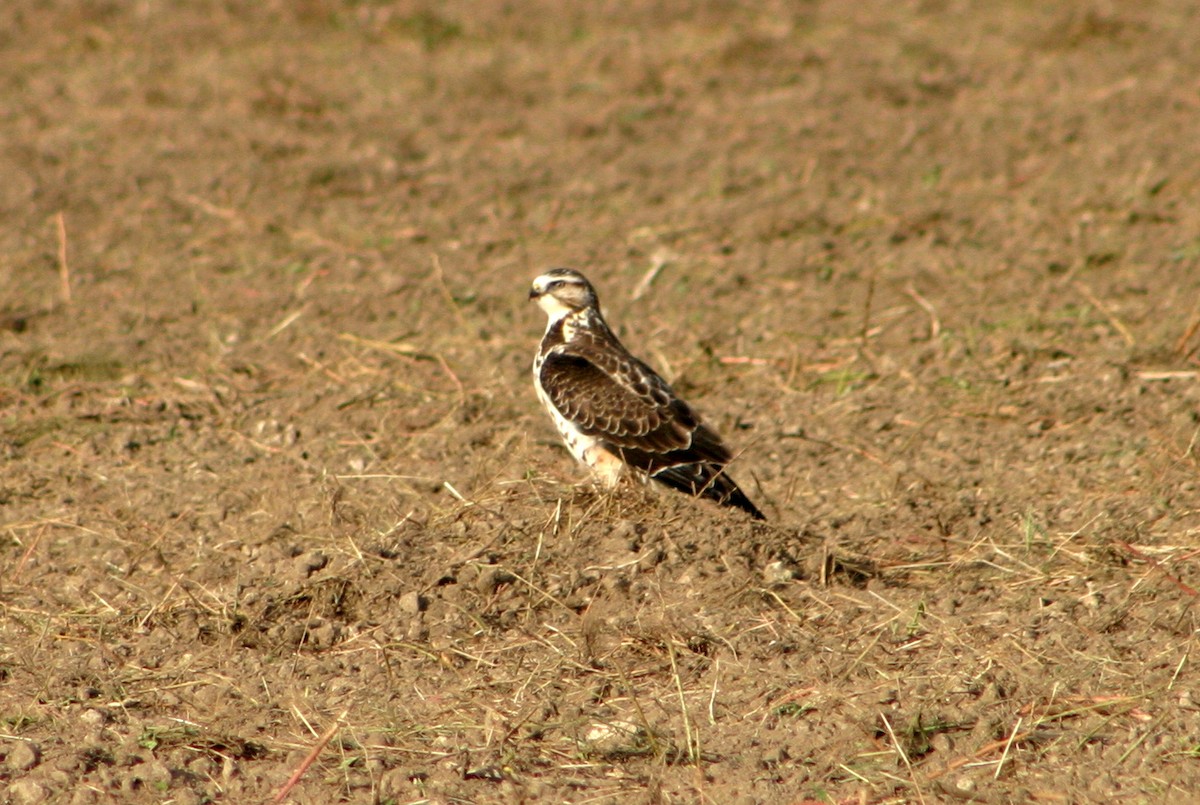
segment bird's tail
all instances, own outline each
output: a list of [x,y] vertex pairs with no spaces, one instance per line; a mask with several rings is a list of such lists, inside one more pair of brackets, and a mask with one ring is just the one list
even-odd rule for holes
[[765,516],[749,499],[721,466],[710,462],[689,463],[666,467],[651,474],[651,478],[668,486],[683,492],[715,501],[722,505],[739,508],[757,520],[766,520]]

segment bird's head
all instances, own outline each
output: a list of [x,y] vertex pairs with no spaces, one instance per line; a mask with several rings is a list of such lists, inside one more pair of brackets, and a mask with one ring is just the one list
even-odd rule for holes
[[552,321],[556,321],[566,315],[585,309],[598,307],[598,301],[595,290],[587,279],[577,270],[566,268],[554,268],[535,278],[530,289],[529,298],[535,300]]

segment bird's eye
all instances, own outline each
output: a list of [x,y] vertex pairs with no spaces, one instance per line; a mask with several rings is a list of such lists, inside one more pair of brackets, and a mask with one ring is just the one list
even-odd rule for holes
[[561,280],[555,280],[548,284],[547,290],[553,290],[562,287],[565,283]]

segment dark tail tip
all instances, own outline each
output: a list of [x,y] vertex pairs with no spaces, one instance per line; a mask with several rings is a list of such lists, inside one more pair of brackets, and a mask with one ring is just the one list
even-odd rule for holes
[[651,476],[656,480],[678,490],[714,501],[721,505],[739,508],[756,520],[765,521],[766,517],[749,499],[720,466],[704,463],[688,465],[678,465],[661,470]]
[[765,521],[766,517],[735,484],[734,489],[732,493],[723,499],[717,501],[723,505],[737,507],[750,515],[754,520]]

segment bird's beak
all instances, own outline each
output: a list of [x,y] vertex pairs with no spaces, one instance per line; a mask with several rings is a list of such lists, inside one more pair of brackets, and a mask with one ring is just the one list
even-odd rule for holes
[[535,288],[531,287],[528,296],[529,300],[533,300],[538,298],[542,294]]

